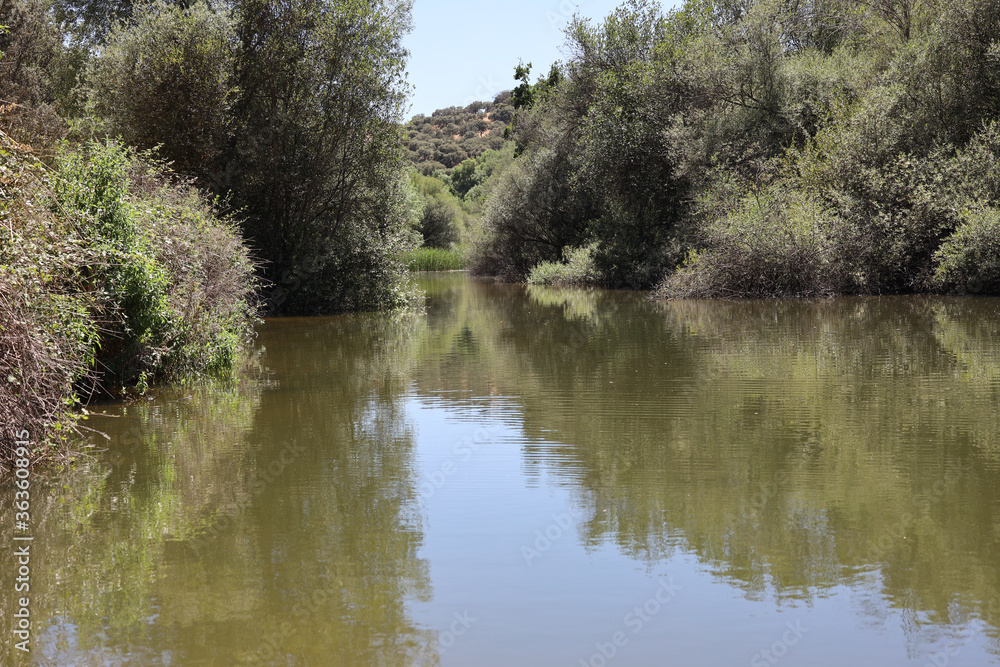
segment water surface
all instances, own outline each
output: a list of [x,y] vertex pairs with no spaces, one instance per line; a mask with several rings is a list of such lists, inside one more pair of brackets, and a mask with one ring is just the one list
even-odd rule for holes
[[[103,450],[77,469],[33,480],[31,577],[32,653],[25,659],[5,639],[3,664],[84,665],[910,665],[1000,665],[1000,299],[878,298],[808,301],[652,303],[633,293],[494,285],[451,273],[421,278],[427,297],[425,313],[272,320],[260,328],[262,374],[231,385],[163,391],[130,406],[108,406],[89,423],[110,437]],[[12,583],[0,595],[0,627],[9,638],[15,609]],[[0,495],[4,544],[13,544],[10,484]],[[15,567],[8,556],[4,578],[13,582]]]

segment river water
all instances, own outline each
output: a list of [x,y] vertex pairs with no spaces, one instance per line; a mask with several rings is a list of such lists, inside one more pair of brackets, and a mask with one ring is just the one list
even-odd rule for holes
[[[103,406],[88,424],[110,438],[92,438],[95,453],[69,472],[38,474],[31,483],[30,655],[14,649],[16,560],[9,553],[0,565],[4,664],[75,665],[741,665],[1000,665],[1000,300],[981,298],[876,298],[806,301],[653,303],[635,293],[496,285],[453,273],[422,276],[427,308],[421,313],[270,320],[260,327],[260,369],[235,383],[162,390],[133,404]],[[3,544],[13,545],[12,486],[0,493]]]

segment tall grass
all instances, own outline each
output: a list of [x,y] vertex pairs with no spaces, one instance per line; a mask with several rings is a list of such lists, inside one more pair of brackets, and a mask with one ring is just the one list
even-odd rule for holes
[[467,269],[467,261],[465,252],[462,248],[449,249],[422,247],[407,253],[405,257],[409,271],[439,271],[462,270]]

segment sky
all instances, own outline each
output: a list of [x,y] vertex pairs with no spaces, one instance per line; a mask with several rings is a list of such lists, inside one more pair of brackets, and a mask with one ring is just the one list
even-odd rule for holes
[[[414,29],[403,42],[410,52],[408,80],[413,88],[410,109],[405,115],[407,119],[417,114],[430,115],[434,110],[451,106],[465,106],[477,100],[490,101],[500,92],[514,87],[513,73],[519,59],[533,64],[531,80],[535,81],[538,75],[547,73],[552,62],[563,59],[564,29],[575,12],[598,21],[612,13],[621,0],[506,0],[495,2],[471,2],[467,0],[414,0],[413,15]],[[674,5],[669,0],[662,3],[665,8]]]

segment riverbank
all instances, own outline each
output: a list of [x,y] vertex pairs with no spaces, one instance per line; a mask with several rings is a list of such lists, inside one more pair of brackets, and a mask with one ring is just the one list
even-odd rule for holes
[[0,208],[5,228],[0,236],[0,406],[0,467],[10,467],[19,434],[27,433],[32,444],[31,462],[62,458],[72,452],[73,435],[87,418],[85,404],[96,396],[121,396],[156,383],[230,371],[250,344],[256,309],[254,264],[231,220],[219,216],[211,201],[150,156],[112,143],[91,143],[45,155],[0,133]]
[[728,298],[935,293],[1000,294],[1000,126],[1000,79],[981,63],[992,61],[1000,24],[998,6],[981,0],[963,0],[901,16],[880,6],[850,3],[827,7],[821,18],[799,4],[751,2],[734,11],[712,3],[686,2],[669,11],[655,2],[625,3],[602,22],[578,21],[567,32],[566,59],[534,81],[529,65],[517,68],[513,123],[507,135],[517,146],[510,165],[493,177],[470,255],[473,272],[515,282],[579,282],[585,273],[570,266],[590,247],[590,282],[613,288],[654,289],[661,298]]

